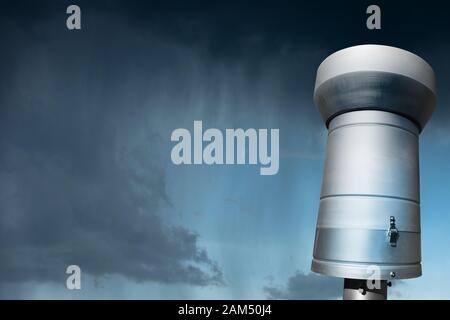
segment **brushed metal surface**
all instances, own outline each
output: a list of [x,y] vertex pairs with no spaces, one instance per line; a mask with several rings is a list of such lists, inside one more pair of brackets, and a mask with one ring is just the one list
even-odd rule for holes
[[[399,116],[388,112],[376,111],[355,111],[340,116],[330,122],[330,129],[328,137],[327,151],[321,197],[355,195],[372,195],[378,197],[383,196],[419,202],[419,171],[418,148],[418,135],[411,133],[412,124],[405,119],[406,126],[401,126]],[[376,122],[372,121],[375,112],[378,118]],[[338,121],[339,127],[333,123]],[[396,122],[396,126],[391,125]]]
[[365,44],[350,47],[337,51],[326,58],[318,68],[315,86],[319,86],[328,80],[335,77],[346,73],[364,71],[372,71],[393,73],[401,75],[418,81],[435,92],[436,82],[433,70],[429,64],[420,57],[412,53],[402,49],[390,46],[383,45]]
[[433,70],[424,60],[416,55],[402,49],[380,45],[360,45],[341,50],[327,57],[318,68],[314,93],[314,101],[327,125],[336,116],[352,110],[360,109],[383,110],[401,115],[409,119],[418,126],[420,130],[424,127],[434,110],[436,102],[436,82]]
[[382,45],[362,45],[344,49],[327,57],[318,68],[314,92],[314,101],[328,129],[328,138],[312,265],[312,271],[331,276],[361,280],[373,277],[373,266],[379,267],[377,277],[382,280],[417,277],[421,275],[420,202],[419,169],[419,135],[435,109],[436,101],[436,82],[434,72],[427,62],[416,55],[401,49]]
[[[380,269],[380,279],[389,279],[394,271],[397,279],[421,276],[419,161],[418,156],[418,128],[408,119],[390,112],[370,110],[348,112],[336,117],[330,122],[326,157],[313,258],[312,270],[326,275],[356,279],[367,279],[373,274],[367,271],[369,266],[377,265]],[[400,236],[396,247],[390,245],[388,234],[391,216],[395,217]]]

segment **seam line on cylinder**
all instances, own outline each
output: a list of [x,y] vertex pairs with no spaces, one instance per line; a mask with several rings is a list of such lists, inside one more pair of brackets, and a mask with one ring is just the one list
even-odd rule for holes
[[323,200],[328,198],[337,197],[366,197],[383,198],[387,198],[392,199],[405,201],[412,202],[416,204],[420,205],[420,202],[415,200],[410,199],[401,197],[384,195],[364,194],[334,194],[332,195],[321,196],[319,200]]
[[[385,228],[384,229],[380,228],[364,227],[347,227],[340,226],[337,224],[332,226],[328,226],[325,224],[317,224],[316,229],[321,229],[348,230],[362,230],[377,231],[381,231],[385,232],[390,231]],[[399,232],[405,233],[420,234],[421,234],[421,231],[413,231],[400,229]]]
[[392,113],[403,117],[410,121],[418,127],[419,133],[423,130],[422,126],[415,119],[410,116],[400,112],[398,112],[384,108],[378,107],[380,108],[372,107],[364,107],[358,108],[354,107],[356,108],[350,108],[339,111],[328,117],[329,118],[325,121],[326,127],[327,128],[329,128],[329,126],[332,120],[341,115],[347,113],[359,111],[364,111],[368,110],[381,111]]
[[383,123],[373,122],[357,122],[359,123],[347,124],[338,126],[330,130],[329,129],[328,136],[336,130],[344,127],[361,126],[371,126],[369,125],[378,126],[387,126],[396,128],[407,132],[415,136],[415,137],[419,137],[419,135],[418,134],[397,125]]
[[313,259],[320,263],[320,261],[335,263],[339,264],[344,263],[342,264],[360,265],[364,267],[364,266],[368,264],[386,266],[390,266],[394,267],[400,265],[405,266],[409,265],[414,266],[421,263],[421,260],[420,260],[416,262],[406,262],[408,263],[402,262],[397,262],[385,263],[369,261],[365,262],[357,261],[359,262],[344,260],[337,260],[318,258],[314,256],[313,255]]

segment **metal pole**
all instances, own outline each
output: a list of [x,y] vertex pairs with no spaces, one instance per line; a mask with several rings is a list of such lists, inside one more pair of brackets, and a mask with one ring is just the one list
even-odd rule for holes
[[368,287],[368,280],[362,279],[344,279],[344,283],[343,300],[387,300],[387,294],[388,280],[379,280],[377,284],[373,283],[373,286]]

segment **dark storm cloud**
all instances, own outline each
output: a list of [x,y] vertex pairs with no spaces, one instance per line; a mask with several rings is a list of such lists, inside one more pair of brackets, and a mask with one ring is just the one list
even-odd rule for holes
[[[307,118],[299,106],[298,87],[306,83],[312,87],[313,65],[299,60],[304,54],[294,57],[291,44],[281,48],[277,46],[266,52],[267,37],[259,32],[243,32],[242,45],[235,47],[233,37],[224,40],[223,45],[214,36],[226,31],[211,31],[208,26],[212,21],[204,14],[197,18],[189,8],[185,16],[176,7],[173,12],[157,5],[148,11],[144,2],[88,2],[79,2],[82,9],[82,31],[70,32],[65,29],[65,6],[63,1],[56,4],[28,2],[24,5],[11,5],[0,12],[6,17],[0,21],[0,31],[8,45],[0,53],[2,68],[0,120],[0,278],[1,282],[63,280],[65,267],[70,264],[78,264],[83,271],[94,275],[119,274],[138,281],[152,280],[166,283],[183,282],[202,285],[223,283],[221,270],[198,245],[199,236],[177,224],[166,213],[184,210],[173,207],[166,189],[166,167],[169,162],[170,131],[181,123],[174,120],[181,116],[191,122],[192,113],[210,119],[219,118],[216,106],[225,106],[239,114],[253,108],[261,113],[278,100],[278,112],[294,107],[296,116]],[[308,51],[305,56],[320,59]],[[310,90],[306,90],[307,100],[310,101]],[[312,108],[308,113],[319,117]]]
[[[60,20],[54,15],[46,19],[2,19],[2,33],[10,43],[1,54],[2,68],[0,122],[0,283],[57,281],[64,284],[66,267],[71,264],[79,265],[82,271],[95,276],[118,274],[136,281],[154,281],[164,283],[185,283],[199,285],[219,285],[223,283],[221,269],[198,244],[199,235],[173,222],[166,214],[174,209],[166,189],[166,159],[167,138],[146,123],[146,117],[156,123],[158,114],[147,101],[142,102],[143,92],[139,69],[149,60],[145,67],[157,69],[158,63],[152,58],[137,55],[137,64],[125,58],[128,48],[115,42],[116,34],[112,35],[103,27],[91,38],[89,34],[63,34],[55,29]],[[120,37],[125,44],[129,36],[124,32]],[[38,16],[41,10],[33,12]],[[33,14],[24,10],[25,15]]]
[[[365,10],[373,1],[309,1],[281,0],[220,1],[194,0],[188,2],[179,0],[147,1],[139,0],[117,1],[98,0],[94,1],[80,0],[76,2],[82,9],[83,17],[83,28],[98,28],[97,18],[101,15],[109,17],[109,27],[112,32],[122,29],[124,24],[142,29],[150,29],[183,44],[205,45],[212,54],[225,58],[230,58],[246,54],[263,55],[276,51],[287,43],[328,48],[331,52],[351,45],[366,43],[379,43],[404,47],[405,49],[425,51],[445,42],[445,31],[450,25],[442,1],[429,1],[422,3],[412,3],[406,0],[398,1],[377,1],[382,10],[382,30],[370,31],[365,28],[366,16]],[[24,0],[2,2],[0,14],[3,19],[13,19],[23,24],[43,22],[50,17],[60,17],[61,24],[65,23],[65,8],[74,2],[69,0],[53,1],[45,0],[41,1]],[[247,52],[253,46],[259,42],[258,50]]]
[[159,214],[160,207],[171,205],[165,190],[165,172],[158,162],[157,152],[162,140],[156,135],[150,135],[132,145],[122,145],[118,143],[112,126],[101,122],[108,122],[107,117],[89,116],[83,122],[75,121],[74,113],[63,106],[50,117],[42,105],[34,106],[25,102],[17,102],[14,110],[2,118],[9,122],[2,131],[0,165],[0,282],[32,280],[42,281],[63,279],[66,265],[76,264],[91,275],[121,274],[138,281],[184,282],[202,285],[221,283],[221,273],[217,266],[197,244],[198,236],[182,227],[167,224]]
[[266,286],[264,289],[269,299],[293,299],[291,300],[300,299],[337,299],[342,295],[343,285],[343,280],[338,278],[328,277],[317,275],[312,273],[306,274],[298,272],[289,278],[286,285],[282,287],[270,286]]

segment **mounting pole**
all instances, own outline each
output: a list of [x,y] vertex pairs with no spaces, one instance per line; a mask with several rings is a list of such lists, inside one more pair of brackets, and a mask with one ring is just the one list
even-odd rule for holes
[[387,300],[387,295],[388,281],[384,280],[379,281],[379,289],[375,288],[368,288],[367,284],[367,280],[355,279],[348,279],[344,279],[344,283],[343,300]]

